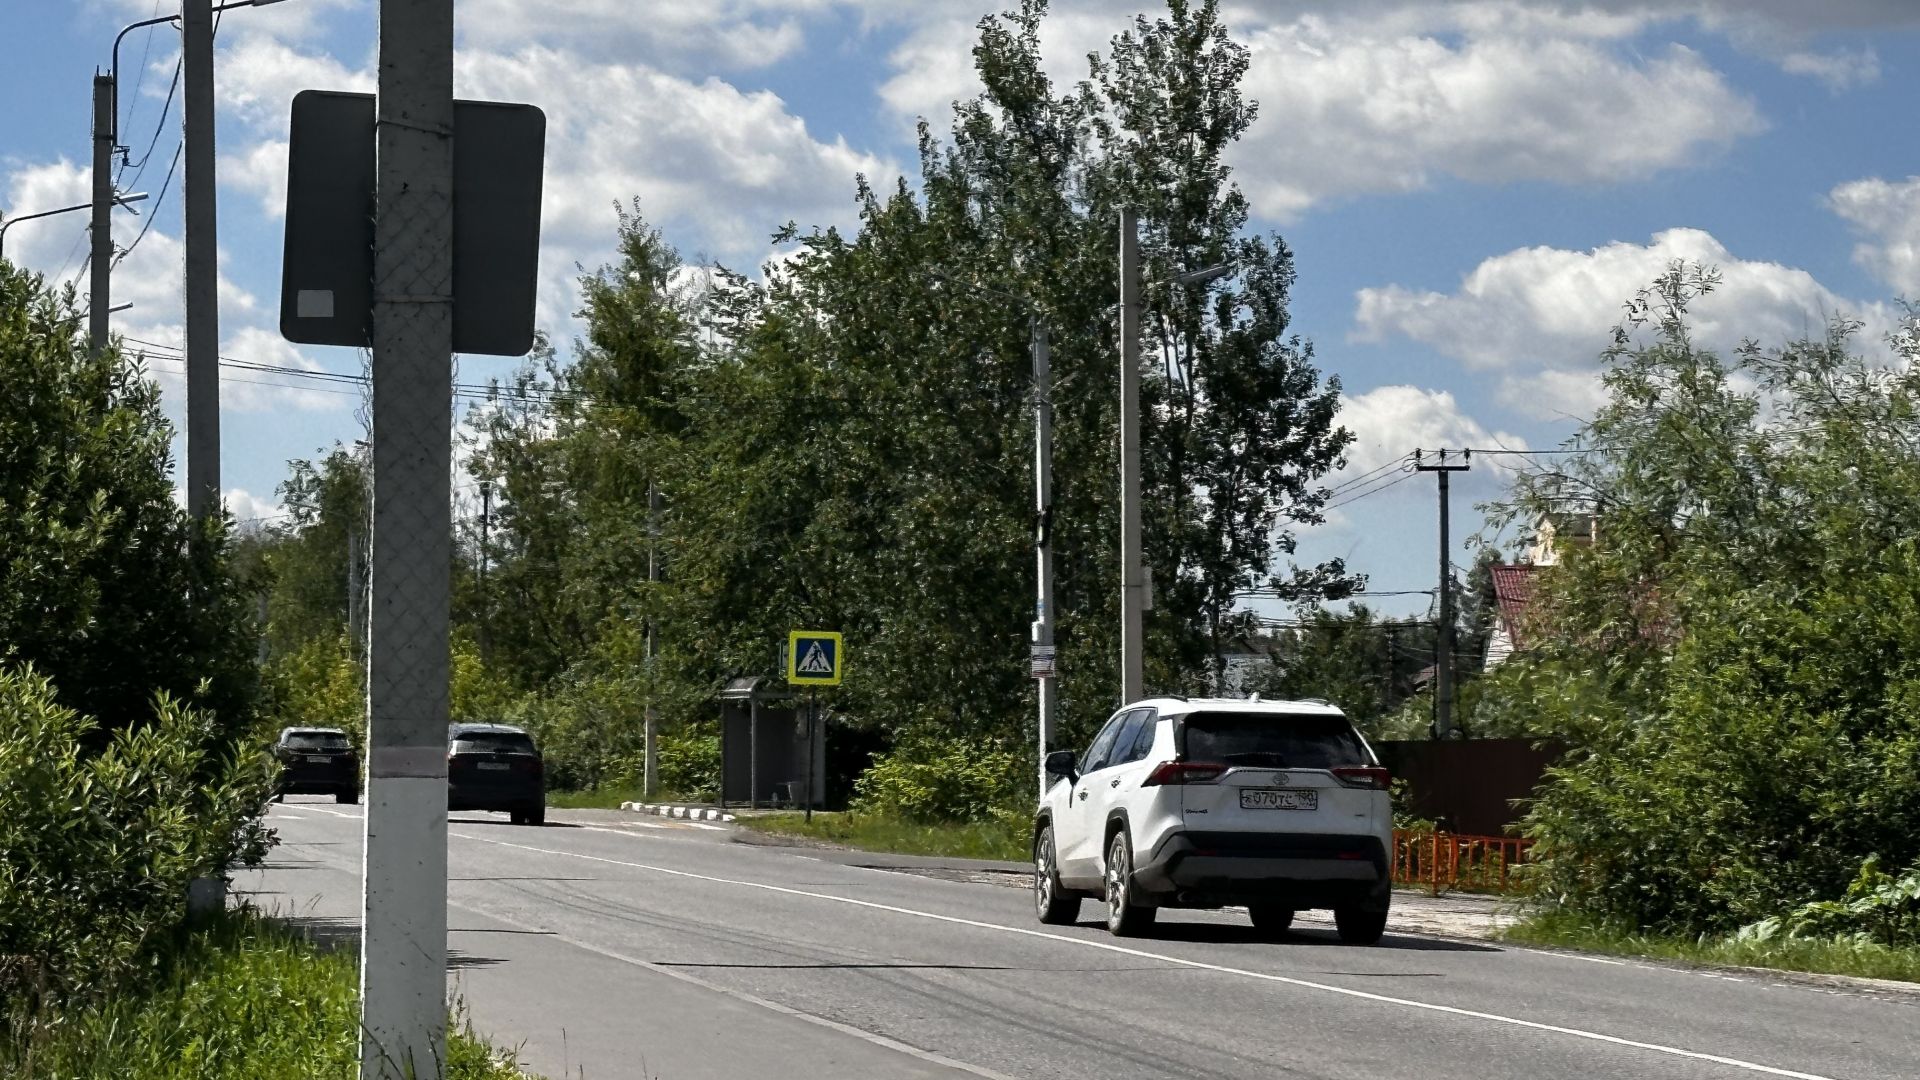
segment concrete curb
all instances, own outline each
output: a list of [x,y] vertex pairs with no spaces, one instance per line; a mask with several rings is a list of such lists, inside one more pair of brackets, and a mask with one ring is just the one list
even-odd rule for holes
[[687,820],[723,822],[732,822],[736,820],[734,815],[714,808],[675,804],[653,804],[633,802],[623,802],[620,808],[624,811],[634,812]]

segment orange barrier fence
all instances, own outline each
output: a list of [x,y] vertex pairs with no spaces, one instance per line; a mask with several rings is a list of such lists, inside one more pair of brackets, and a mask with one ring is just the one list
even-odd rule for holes
[[1533,841],[1526,839],[1394,830],[1391,874],[1395,884],[1426,886],[1435,894],[1452,889],[1502,893],[1512,890],[1511,868],[1524,863]]

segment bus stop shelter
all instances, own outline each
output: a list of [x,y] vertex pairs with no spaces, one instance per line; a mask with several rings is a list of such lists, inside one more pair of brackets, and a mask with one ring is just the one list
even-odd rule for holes
[[824,806],[825,768],[824,716],[814,719],[815,730],[809,732],[806,710],[783,683],[765,676],[745,676],[731,679],[718,696],[721,706],[721,745],[722,767],[720,798],[721,806]]

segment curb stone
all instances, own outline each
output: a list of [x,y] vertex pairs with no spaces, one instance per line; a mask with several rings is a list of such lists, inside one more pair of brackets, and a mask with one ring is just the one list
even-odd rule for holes
[[620,808],[624,811],[648,814],[686,820],[722,822],[732,822],[736,820],[735,815],[713,808],[678,804],[659,804],[632,802],[622,802]]

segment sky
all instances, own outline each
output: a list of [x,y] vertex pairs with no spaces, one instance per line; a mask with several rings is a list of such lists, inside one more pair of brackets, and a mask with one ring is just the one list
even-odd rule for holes
[[[1425,611],[1437,576],[1435,483],[1392,464],[1415,449],[1541,450],[1558,446],[1598,404],[1599,357],[1624,303],[1675,258],[1717,265],[1725,281],[1693,314],[1707,344],[1782,343],[1843,314],[1861,319],[1868,349],[1901,324],[1901,297],[1920,296],[1920,145],[1911,138],[1912,101],[1920,100],[1920,0],[1426,0],[1242,0],[1222,4],[1234,36],[1252,49],[1244,90],[1260,116],[1230,159],[1260,231],[1279,233],[1295,252],[1294,326],[1345,392],[1341,420],[1356,436],[1327,524],[1301,533],[1298,562],[1344,557],[1391,613]],[[548,117],[538,323],[563,345],[576,337],[577,274],[612,258],[616,205],[634,199],[686,258],[751,270],[776,254],[769,237],[783,223],[853,226],[855,175],[883,181],[913,170],[916,119],[945,131],[952,101],[976,90],[969,52],[978,20],[1005,5],[974,0],[458,0],[456,94],[539,105]],[[359,352],[288,344],[277,333],[288,108],[299,89],[372,90],[375,0],[286,0],[223,15],[216,49],[222,355],[240,361],[355,375]],[[86,200],[91,78],[122,25],[171,11],[167,0],[61,0],[12,6],[0,45],[0,121],[0,214],[11,216]],[[148,356],[176,424],[183,417],[180,363],[161,358],[181,341],[181,264],[177,98],[167,106],[179,37],[166,26],[130,34],[122,48],[121,131],[132,153],[117,187],[151,196],[115,220],[115,244],[130,249],[114,272],[114,328]],[[363,437],[364,409],[351,386],[230,369],[222,379],[222,480],[229,508],[242,520],[274,520],[287,461]],[[1041,38],[1051,75],[1063,84],[1085,76],[1085,56],[1154,5],[1144,0],[1056,0]],[[84,213],[24,223],[6,236],[6,257],[56,278],[75,279],[85,254]],[[1481,502],[1498,496],[1519,456],[1482,452],[1453,482],[1453,562],[1470,563]],[[459,356],[458,379],[472,383],[513,371],[513,358]]]

